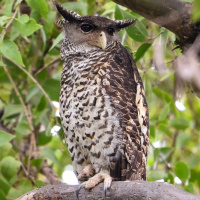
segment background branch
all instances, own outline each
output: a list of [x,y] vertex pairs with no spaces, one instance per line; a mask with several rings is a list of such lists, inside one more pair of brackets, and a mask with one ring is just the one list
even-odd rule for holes
[[195,39],[199,33],[200,32],[200,28],[198,24],[192,24],[191,20],[192,8],[192,4],[187,2],[185,2],[178,0],[158,0],[160,1],[154,0],[112,0],[115,2],[130,9],[135,12],[149,20],[150,20],[159,25],[166,28],[177,35],[179,38],[179,40],[177,40],[177,44],[179,45],[181,49],[183,49],[187,46],[184,45],[192,44]]

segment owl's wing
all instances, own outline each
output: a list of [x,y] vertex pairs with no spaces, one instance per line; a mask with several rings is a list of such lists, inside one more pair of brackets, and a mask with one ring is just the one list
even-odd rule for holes
[[121,159],[111,164],[111,176],[120,178],[118,177],[121,172],[121,180],[135,180],[146,179],[146,162],[148,150],[149,138],[149,124],[148,107],[146,102],[144,89],[143,84],[135,63],[132,57],[128,51],[119,43],[117,43],[117,52],[114,52],[113,59],[109,60],[111,68],[110,73],[111,78],[110,79],[109,94],[114,105],[118,111],[120,119],[123,133],[122,134],[122,155]]

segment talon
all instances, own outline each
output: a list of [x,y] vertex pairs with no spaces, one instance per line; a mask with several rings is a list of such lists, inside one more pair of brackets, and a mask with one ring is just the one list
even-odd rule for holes
[[104,181],[104,199],[106,199],[107,190],[111,187],[112,180],[113,179],[109,176],[105,178]]
[[79,193],[83,186],[83,184],[81,184],[77,187],[79,188],[76,190],[76,196],[77,200],[79,200]]
[[104,200],[106,197],[107,189],[109,188],[106,186],[108,185],[104,184]]

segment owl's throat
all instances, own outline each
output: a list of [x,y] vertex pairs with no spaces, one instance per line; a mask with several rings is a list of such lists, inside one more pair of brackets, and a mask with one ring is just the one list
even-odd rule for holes
[[73,43],[66,37],[65,37],[62,44],[61,53],[61,58],[64,59],[70,56],[81,55],[87,54],[94,51],[103,51],[102,48],[98,47],[97,45],[93,45],[86,42],[81,44],[77,44]]

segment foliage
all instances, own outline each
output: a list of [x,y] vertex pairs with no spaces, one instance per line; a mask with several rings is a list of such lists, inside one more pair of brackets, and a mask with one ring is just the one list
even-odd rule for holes
[[[60,177],[66,165],[71,163],[63,137],[62,129],[56,134],[51,134],[51,129],[56,125],[60,126],[60,119],[55,114],[57,108],[51,102],[59,100],[60,80],[62,68],[62,61],[60,61],[60,48],[63,35],[55,23],[59,18],[52,3],[44,0],[9,1],[3,0],[0,4],[0,52],[1,57],[0,64],[0,199],[14,199],[24,193],[47,183],[47,179],[41,171],[41,163],[46,159]],[[61,2],[64,7],[78,12],[83,15],[93,15],[97,14],[114,19],[138,19],[136,25],[120,32],[123,45],[133,54],[144,83],[150,114],[150,138],[151,144],[149,150],[147,179],[151,181],[162,180],[175,184],[192,193],[200,194],[200,167],[200,106],[199,99],[190,92],[183,95],[180,100],[174,99],[175,88],[174,83],[175,78],[174,71],[175,61],[181,54],[178,49],[173,51],[175,36],[167,30],[159,27],[140,16],[110,1],[102,0],[97,4],[91,0],[81,0],[77,2]],[[178,104],[184,105],[186,110],[179,110]],[[35,152],[39,152],[35,157]]]

